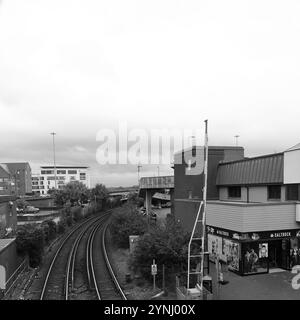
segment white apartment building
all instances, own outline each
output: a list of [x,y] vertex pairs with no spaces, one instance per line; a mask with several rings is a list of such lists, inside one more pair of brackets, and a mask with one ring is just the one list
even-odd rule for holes
[[[88,188],[90,188],[90,182],[89,167],[85,166],[76,166],[56,165],[56,172],[57,188],[59,189],[70,182],[77,181],[81,182]],[[32,191],[43,195],[47,194],[49,190],[55,188],[55,170],[54,166],[41,166],[39,172],[32,175]]]

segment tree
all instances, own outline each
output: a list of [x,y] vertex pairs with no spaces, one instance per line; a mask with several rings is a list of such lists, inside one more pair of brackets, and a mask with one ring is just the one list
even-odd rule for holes
[[100,210],[104,208],[106,205],[109,194],[107,188],[102,184],[96,184],[96,186],[92,189],[91,190],[90,195],[90,199],[96,202],[97,206]]
[[[183,266],[187,263],[187,250],[189,239],[189,235],[183,231],[180,225],[170,218],[169,218],[166,224],[151,228],[149,232],[145,234],[141,237],[131,258],[130,263],[131,267],[134,271],[140,273],[145,278],[150,280],[151,274],[149,268],[152,262],[154,258],[161,269],[164,264],[165,265],[167,277],[171,277],[175,273],[181,271]],[[157,279],[160,280],[162,272],[159,272]]]
[[113,213],[110,226],[110,229],[114,243],[115,243],[120,247],[125,248],[129,248],[129,235],[142,235],[147,229],[147,224],[145,220],[137,211],[135,207],[131,204],[126,204],[119,208]]
[[31,267],[38,267],[42,260],[42,256],[44,248],[44,233],[42,228],[31,225],[26,225],[21,227],[17,231],[17,236],[16,240],[17,248],[19,254],[24,255],[28,254],[29,258],[29,263]]
[[52,194],[54,195],[56,205],[63,206],[68,202],[72,204],[78,203],[79,202],[83,203],[87,201],[88,197],[88,190],[86,186],[82,183],[78,181],[74,181],[69,183],[63,187],[64,188],[58,190],[54,190]]
[[139,207],[143,206],[144,204],[144,199],[138,196],[138,194],[134,192],[131,192],[128,196],[128,202],[130,202],[138,206]]
[[17,199],[16,201],[16,205],[18,209],[20,209],[25,210],[28,205],[29,207],[29,204],[26,200],[22,199]]

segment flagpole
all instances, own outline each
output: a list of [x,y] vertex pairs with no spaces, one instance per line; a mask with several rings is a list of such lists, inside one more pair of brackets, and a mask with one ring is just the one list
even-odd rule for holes
[[202,240],[203,238],[202,248],[203,254],[202,252],[201,267],[201,281],[200,286],[203,293],[203,284],[204,264],[205,257],[206,243],[206,218],[207,198],[207,187],[208,167],[208,120],[205,120],[205,152],[204,173],[204,179],[203,200],[203,207],[202,228]]

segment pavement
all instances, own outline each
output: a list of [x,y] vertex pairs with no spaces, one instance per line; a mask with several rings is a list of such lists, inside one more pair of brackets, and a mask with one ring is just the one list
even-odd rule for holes
[[[228,284],[219,286],[219,300],[300,300],[300,289],[296,290],[292,288],[292,279],[295,275],[288,271],[283,271],[270,274],[266,274],[246,276],[241,276],[229,271],[224,274],[224,280],[229,281]],[[211,263],[210,274],[215,281],[216,275],[215,265]],[[214,292],[216,292],[216,283],[213,281]]]

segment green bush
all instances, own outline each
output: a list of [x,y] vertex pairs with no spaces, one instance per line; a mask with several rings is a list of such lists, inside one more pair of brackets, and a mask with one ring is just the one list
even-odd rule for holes
[[146,279],[151,280],[151,274],[149,270],[154,258],[158,266],[159,271],[156,279],[160,282],[162,274],[162,266],[165,265],[166,275],[167,279],[177,272],[181,271],[187,260],[187,248],[189,240],[189,235],[185,233],[179,224],[175,223],[172,219],[168,219],[166,225],[151,228],[150,232],[145,234],[140,238],[135,250],[130,259],[130,266],[133,271],[142,275]]
[[66,228],[66,221],[65,219],[61,219],[58,223],[57,226],[57,230],[58,234],[63,234],[65,232]]
[[29,263],[31,267],[38,267],[42,261],[42,257],[44,248],[45,241],[44,236],[44,232],[42,227],[37,227],[33,225],[26,225],[18,228],[16,241],[18,253],[23,256],[28,254],[29,259]]
[[73,220],[76,222],[80,222],[78,221],[82,220],[83,216],[82,214],[82,210],[81,206],[74,208],[72,214],[73,216]]
[[66,218],[66,225],[69,227],[71,227],[73,223],[73,219],[71,215],[68,215]]
[[110,229],[114,243],[122,248],[129,248],[129,235],[140,235],[144,234],[147,229],[147,224],[145,220],[137,211],[134,206],[130,204],[126,204],[115,211],[112,216],[110,227]]
[[57,234],[57,227],[56,223],[52,220],[51,220],[47,221],[47,223],[49,228],[49,232],[48,237],[49,241],[51,241],[55,239]]

